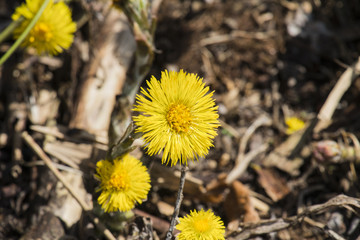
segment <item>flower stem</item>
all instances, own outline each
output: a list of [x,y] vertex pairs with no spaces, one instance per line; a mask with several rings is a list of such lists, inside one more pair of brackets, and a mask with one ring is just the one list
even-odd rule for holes
[[181,168],[181,174],[179,187],[176,201],[175,206],[174,212],[172,217],[169,229],[166,235],[166,240],[171,240],[172,238],[172,234],[175,227],[180,209],[180,206],[183,199],[183,191],[185,182],[185,178],[187,169],[185,165],[182,165]]
[[34,26],[38,20],[41,16],[46,7],[50,1],[51,0],[45,0],[40,7],[38,11],[35,15],[33,19],[31,20],[29,24],[24,31],[10,48],[1,58],[0,61],[0,66],[6,61],[17,48],[23,41],[26,37],[30,31]]
[[0,43],[1,43],[5,40],[13,33],[14,29],[16,29],[22,22],[25,18],[22,16],[20,16],[16,21],[12,21],[0,34]]

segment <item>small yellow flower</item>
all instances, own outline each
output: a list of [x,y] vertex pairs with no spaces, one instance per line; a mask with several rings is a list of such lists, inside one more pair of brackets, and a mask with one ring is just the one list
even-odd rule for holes
[[173,71],[169,72],[165,70],[162,74],[159,82],[154,76],[146,84],[150,87],[146,90],[141,88],[142,95],[137,95],[137,101],[134,110],[142,114],[133,118],[138,127],[136,131],[144,133],[143,138],[147,144],[145,147],[149,155],[157,154],[163,151],[162,162],[168,164],[171,160],[171,166],[176,165],[179,160],[183,164],[187,164],[187,160],[205,156],[213,145],[213,139],[217,134],[216,130],[219,125],[217,107],[213,98],[212,99],[213,92],[208,93],[209,89],[196,74],[190,74],[183,71],[177,72]]
[[146,199],[148,192],[150,189],[150,177],[145,166],[137,159],[127,154],[121,159],[116,159],[112,162],[108,160],[102,160],[97,163],[97,173],[95,176],[102,182],[98,191],[102,191],[98,199],[98,202],[106,212],[111,212],[119,210],[123,212],[128,211],[134,208],[136,202],[141,204],[143,199]]
[[302,120],[296,117],[289,117],[285,119],[285,122],[288,127],[286,130],[286,134],[290,135],[297,131],[298,131],[304,128],[305,124]]
[[[35,25],[31,30],[21,45],[23,47],[33,47],[39,55],[43,53],[48,53],[51,55],[55,55],[70,47],[73,41],[73,35],[76,30],[76,25],[71,18],[71,11],[65,3],[61,1],[55,3],[51,0],[43,12],[41,16]],[[27,0],[22,5],[16,8],[15,12],[12,16],[12,18],[15,22],[21,15],[26,19],[14,30],[14,38],[17,39],[22,33],[36,14],[43,2],[43,0]]]
[[219,240],[224,239],[225,229],[224,224],[220,217],[216,216],[211,210],[205,212],[202,208],[198,213],[196,210],[189,212],[191,214],[179,219],[180,223],[175,228],[182,232],[177,236],[179,240]]

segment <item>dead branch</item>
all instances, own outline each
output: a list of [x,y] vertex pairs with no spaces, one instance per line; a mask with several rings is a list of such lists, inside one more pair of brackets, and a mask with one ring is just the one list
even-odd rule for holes
[[307,216],[322,213],[332,208],[343,207],[350,209],[354,211],[353,207],[360,209],[360,199],[351,197],[341,194],[334,197],[326,202],[322,204],[313,205],[306,208],[300,213],[298,215],[287,218],[281,218],[264,221],[254,224],[244,224],[239,231],[231,233],[228,237],[229,240],[236,239],[238,240],[245,239],[256,236],[269,233],[276,232],[281,230],[301,223]]

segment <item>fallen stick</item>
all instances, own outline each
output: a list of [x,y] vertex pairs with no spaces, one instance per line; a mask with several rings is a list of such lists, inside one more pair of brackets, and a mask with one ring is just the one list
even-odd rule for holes
[[258,223],[254,224],[246,224],[242,225],[240,230],[232,233],[226,238],[229,240],[237,240],[248,239],[252,237],[279,231],[281,230],[300,223],[308,216],[325,212],[331,208],[338,207],[343,207],[352,209],[354,207],[360,209],[360,199],[351,197],[341,194],[334,197],[322,204],[313,205],[306,208],[301,212],[297,215],[287,218],[281,218],[262,221]]

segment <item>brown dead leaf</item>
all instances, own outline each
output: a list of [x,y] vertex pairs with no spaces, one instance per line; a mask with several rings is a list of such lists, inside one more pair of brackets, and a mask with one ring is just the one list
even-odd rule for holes
[[255,169],[259,176],[258,180],[260,184],[264,189],[270,198],[275,202],[282,199],[284,197],[290,192],[290,190],[286,183],[285,179],[280,176],[274,170],[270,169],[264,169],[259,167],[255,167]]
[[230,187],[230,193],[226,197],[224,204],[224,209],[229,222],[236,223],[239,218],[243,218],[243,222],[257,222],[261,219],[258,214],[255,210],[251,203],[249,194],[250,192],[248,188],[239,181],[234,181]]
[[221,203],[224,199],[224,191],[227,187],[225,181],[227,174],[225,173],[220,173],[217,178],[211,181],[206,187],[206,191],[201,197],[203,201],[214,203]]

